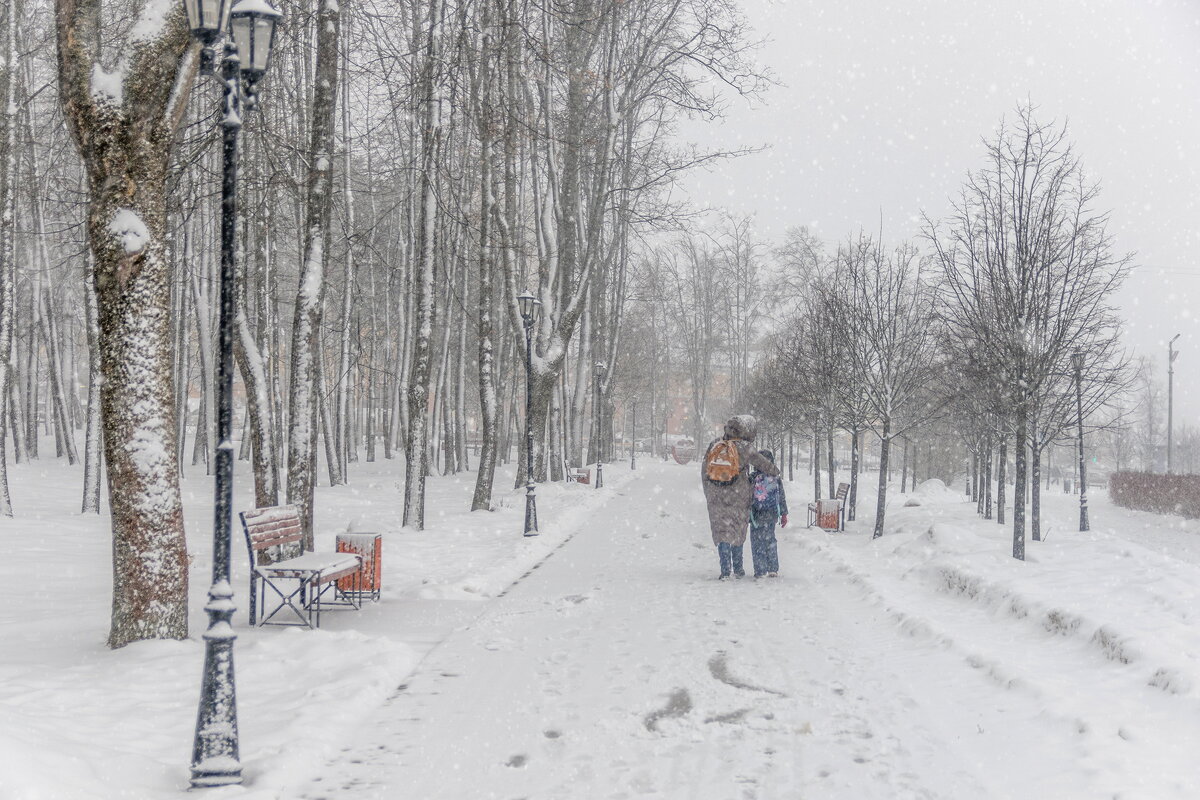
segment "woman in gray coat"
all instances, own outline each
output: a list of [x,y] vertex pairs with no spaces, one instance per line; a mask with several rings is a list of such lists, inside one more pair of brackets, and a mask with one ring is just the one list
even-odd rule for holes
[[[746,539],[752,500],[752,485],[749,479],[749,470],[751,466],[769,475],[779,475],[779,469],[750,446],[756,435],[756,420],[751,415],[739,415],[730,419],[724,426],[724,435],[710,443],[701,462],[701,478],[707,505],[713,542],[717,546],[720,563],[720,579],[727,579],[731,573],[739,578],[744,576],[743,547]],[[737,471],[726,480],[713,480],[714,473],[720,474],[720,464],[714,469],[712,462],[717,445],[728,441],[737,451]]]

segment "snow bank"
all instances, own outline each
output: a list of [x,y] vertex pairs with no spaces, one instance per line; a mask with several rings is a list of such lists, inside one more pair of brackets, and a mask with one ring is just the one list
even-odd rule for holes
[[962,494],[951,489],[940,479],[932,478],[921,483],[914,489],[913,494],[927,502],[940,502],[945,503],[960,502],[965,498]]
[[1186,758],[1178,743],[1200,736],[1193,714],[1172,709],[1200,707],[1200,552],[1191,529],[1166,517],[1126,511],[1099,497],[1091,504],[1093,531],[1077,532],[1078,501],[1072,496],[1043,495],[1043,531],[1055,534],[1043,542],[1026,541],[1026,561],[1013,560],[1011,517],[1006,525],[976,517],[973,505],[937,482],[926,482],[912,496],[946,501],[890,510],[884,537],[870,540],[871,520],[852,522],[844,535],[795,531],[795,541],[814,563],[827,563],[893,619],[901,630],[934,646],[958,654],[986,680],[1009,691],[1018,691],[1044,706],[1046,718],[1062,721],[1086,738],[1115,734],[1116,745],[1090,738],[1082,744],[1111,780],[1099,782],[1116,790],[1133,775],[1154,773],[1148,797],[1189,797],[1195,795],[1180,769]]

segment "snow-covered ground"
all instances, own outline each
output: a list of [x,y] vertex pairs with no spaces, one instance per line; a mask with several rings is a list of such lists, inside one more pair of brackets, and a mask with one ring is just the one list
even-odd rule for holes
[[[803,528],[808,475],[789,486],[793,525],[780,534],[781,578],[719,582],[695,468],[641,459],[634,474],[624,465],[605,466],[606,487],[540,486],[541,538],[521,538],[523,501],[508,472],[498,477],[498,511],[466,513],[474,475],[430,480],[430,528],[420,533],[400,529],[400,462],[359,463],[349,486],[318,489],[318,549],[332,549],[334,533],[350,529],[384,533],[384,594],[361,612],[331,612],[319,631],[245,627],[246,553],[238,529],[233,556],[239,610],[236,662],[244,786],[206,791],[215,798],[585,798],[647,796],[703,798],[1193,798],[1200,795],[1194,750],[1200,745],[1200,525],[1116,508],[1093,494],[1091,534],[1077,533],[1074,497],[1046,496],[1049,541],[1031,544],[1025,564],[1010,559],[1009,527],[977,519],[961,495],[934,482],[890,501],[887,536],[871,541],[869,512],[840,535]],[[192,572],[191,640],[106,649],[111,581],[107,519],[78,515],[79,470],[49,460],[11,467],[16,518],[0,520],[0,581],[9,596],[0,609],[0,798],[176,798],[185,790],[202,661],[203,604],[211,567],[211,480],[191,468],[184,485]],[[239,464],[239,509],[248,497],[246,468]]]

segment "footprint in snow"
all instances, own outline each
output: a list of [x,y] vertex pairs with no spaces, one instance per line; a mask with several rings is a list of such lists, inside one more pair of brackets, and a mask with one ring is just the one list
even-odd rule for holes
[[722,714],[713,715],[704,720],[705,723],[733,723],[742,722],[751,709],[745,708]]
[[672,692],[663,708],[652,712],[643,719],[646,729],[652,732],[657,732],[657,725],[660,719],[669,718],[681,718],[692,710],[693,704],[689,692],[683,687]]
[[727,661],[728,655],[723,652],[719,652],[708,661],[709,671],[715,679],[728,685],[740,689],[767,693],[782,697],[787,697],[785,693],[777,690],[748,683],[733,676],[730,672]]

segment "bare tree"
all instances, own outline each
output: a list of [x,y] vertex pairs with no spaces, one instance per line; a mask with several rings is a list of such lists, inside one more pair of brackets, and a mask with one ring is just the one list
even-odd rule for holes
[[1118,327],[1109,299],[1128,271],[1129,257],[1113,254],[1106,215],[1093,210],[1099,187],[1088,181],[1067,140],[1065,127],[1037,123],[1032,107],[1019,107],[1014,125],[1002,124],[995,138],[988,142],[987,167],[969,175],[950,218],[944,227],[927,220],[927,236],[937,250],[943,316],[956,338],[968,343],[984,370],[1003,387],[1003,404],[1012,412],[1017,442],[1013,515],[1013,557],[1024,559],[1026,522],[1025,503],[1028,465],[1026,451],[1035,399],[1047,393],[1052,376],[1064,372],[1074,349],[1093,352],[1109,348]]
[[861,236],[839,252],[839,295],[846,299],[836,323],[852,346],[848,351],[848,365],[855,372],[871,414],[872,430],[880,441],[879,485],[873,539],[884,535],[888,465],[891,442],[935,416],[941,406],[928,392],[940,367],[937,326],[931,289],[922,281],[915,248],[906,244],[889,253],[866,237]]

